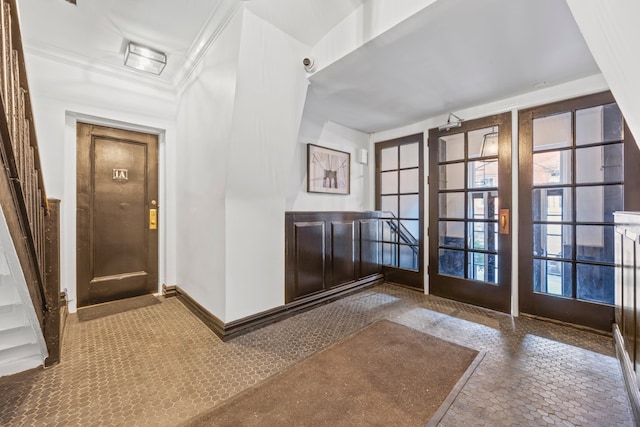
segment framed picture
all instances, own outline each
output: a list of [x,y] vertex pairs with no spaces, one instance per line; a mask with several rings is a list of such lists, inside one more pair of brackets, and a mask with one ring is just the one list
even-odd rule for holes
[[311,144],[307,144],[307,191],[310,192],[340,194],[350,194],[350,153],[331,149]]

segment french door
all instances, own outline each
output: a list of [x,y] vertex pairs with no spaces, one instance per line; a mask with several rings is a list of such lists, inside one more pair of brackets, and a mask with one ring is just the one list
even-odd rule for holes
[[423,160],[423,134],[409,136],[375,144],[376,168],[376,210],[383,211],[380,223],[381,229],[379,233],[382,269],[386,280],[420,290],[424,289],[423,223],[424,189]]
[[511,113],[507,113],[462,123],[461,127],[443,131],[431,128],[429,137],[429,293],[444,297],[505,312],[510,312],[511,300],[511,240],[510,232],[511,184]]
[[609,331],[614,315],[614,235],[613,212],[628,209],[638,209],[639,168],[638,149],[611,94],[607,92],[525,110],[519,113],[520,173],[520,191],[519,296],[521,312]]

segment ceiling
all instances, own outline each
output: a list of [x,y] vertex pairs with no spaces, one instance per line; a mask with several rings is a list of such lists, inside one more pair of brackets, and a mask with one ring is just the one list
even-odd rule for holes
[[24,44],[31,52],[55,56],[76,62],[84,66],[90,65],[142,75],[138,72],[123,66],[123,56],[128,41],[134,41],[168,54],[167,65],[161,76],[141,74],[151,79],[172,83],[180,76],[181,68],[193,58],[226,19],[242,3],[255,13],[304,43],[313,46],[332,28],[360,5],[364,0],[254,0],[250,1],[228,0],[77,0],[77,6],[63,0],[18,0]]
[[326,33],[362,4],[366,0],[252,0],[246,4],[251,11],[311,47],[317,44]]
[[398,127],[439,115],[533,91],[536,86],[549,86],[600,73],[566,3],[559,0],[438,0],[415,15],[338,61],[319,71],[310,78],[311,82],[307,103],[308,111],[351,128],[369,133]]
[[[541,82],[552,85],[600,73],[565,2],[561,0],[438,0],[415,15],[372,40],[350,54],[312,75],[306,106],[307,112],[364,132],[373,132],[397,127],[435,116],[531,91]],[[63,0],[18,0],[20,11],[24,46],[32,53],[59,57],[80,64],[105,68],[138,78],[143,74],[123,66],[123,54],[129,39],[168,53],[168,63],[161,76],[143,75],[149,79],[175,85],[193,59],[230,14],[243,4],[256,14],[311,47],[318,43],[325,34],[358,7],[373,7],[374,2],[362,0],[172,0],[77,0],[77,7]]]
[[137,72],[124,67],[123,62],[124,51],[128,41],[135,41],[168,54],[168,63],[162,75],[156,79],[170,82],[175,77],[201,30],[219,5],[222,0],[192,0],[170,1],[144,0],[77,0],[77,6],[62,0],[19,0],[20,17],[24,44],[28,48],[81,63]]

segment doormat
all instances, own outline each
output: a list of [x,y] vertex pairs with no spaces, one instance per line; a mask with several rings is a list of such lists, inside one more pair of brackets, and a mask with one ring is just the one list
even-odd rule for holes
[[388,320],[381,320],[282,372],[244,391],[224,403],[193,418],[184,425],[191,426],[270,426],[285,425],[352,426],[383,425],[423,426],[427,423],[435,425],[442,417],[480,361],[484,353],[443,340]]
[[149,294],[136,297],[128,298],[111,302],[95,305],[78,309],[77,312],[78,318],[80,322],[92,320],[112,315],[161,303],[161,301],[153,295]]

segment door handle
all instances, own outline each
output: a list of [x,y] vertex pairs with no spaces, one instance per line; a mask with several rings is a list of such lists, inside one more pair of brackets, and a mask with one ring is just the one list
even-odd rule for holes
[[509,234],[509,209],[500,209],[499,218],[499,233],[502,234]]

